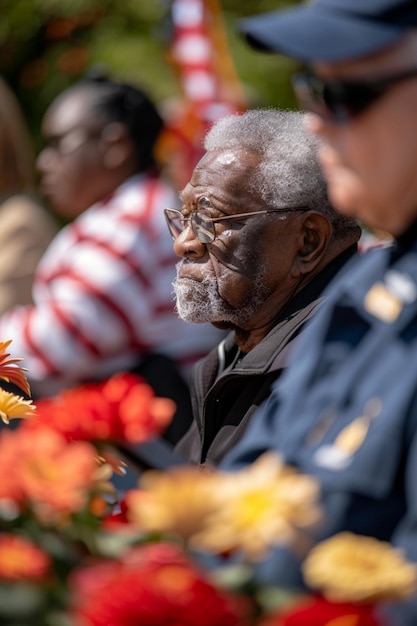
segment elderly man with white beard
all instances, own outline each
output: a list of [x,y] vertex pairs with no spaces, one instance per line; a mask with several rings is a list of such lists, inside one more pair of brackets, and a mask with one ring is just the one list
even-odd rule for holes
[[325,182],[316,159],[317,141],[303,130],[303,113],[253,109],[242,115],[228,116],[214,125],[205,139],[205,154],[196,167],[181,195],[183,204],[180,210],[166,209],[165,214],[174,243],[174,251],[181,257],[174,286],[178,311],[181,318],[192,323],[209,322],[218,328],[231,330],[226,338],[206,357],[195,366],[191,382],[191,392],[194,422],[176,447],[176,451],[185,461],[195,464],[217,465],[241,438],[255,410],[271,394],[271,387],[286,366],[299,333],[323,300],[323,291],[332,278],[356,252],[361,231],[355,220],[338,215],[329,204]]

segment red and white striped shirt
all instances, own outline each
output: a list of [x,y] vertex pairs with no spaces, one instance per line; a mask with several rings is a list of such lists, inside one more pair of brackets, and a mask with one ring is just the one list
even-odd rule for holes
[[177,195],[165,182],[146,173],[127,180],[107,201],[95,204],[59,233],[46,252],[37,269],[33,292],[34,305],[12,309],[0,318],[0,337],[4,340],[12,339],[11,350],[13,355],[24,359],[22,365],[28,369],[28,376],[34,395],[53,395],[62,389],[87,380],[103,378],[138,364],[142,355],[149,352],[163,353],[174,358],[184,371],[219,341],[223,335],[209,324],[197,325],[184,323],[175,312],[172,285],[177,261],[164,217],[163,208],[177,205]]

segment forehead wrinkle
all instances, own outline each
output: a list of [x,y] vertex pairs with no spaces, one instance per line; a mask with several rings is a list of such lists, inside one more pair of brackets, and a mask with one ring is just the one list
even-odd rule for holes
[[[194,170],[193,175],[180,194],[183,202],[195,205],[203,197],[207,197],[212,205],[217,208],[230,207],[236,207],[235,212],[245,212],[246,204],[254,205],[262,205],[261,198],[253,198],[250,182],[252,172],[259,162],[259,155],[242,147],[238,149],[213,150],[207,151]],[[252,206],[249,210],[254,210]]]

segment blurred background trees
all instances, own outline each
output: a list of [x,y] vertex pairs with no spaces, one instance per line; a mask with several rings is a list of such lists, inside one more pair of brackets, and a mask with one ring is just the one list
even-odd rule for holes
[[[104,64],[112,76],[141,84],[160,104],[180,94],[180,87],[174,70],[168,61],[170,37],[169,0],[0,0],[0,73],[15,91],[22,106],[34,139],[36,149],[40,148],[39,127],[41,118],[50,101],[62,90],[81,77],[93,64]],[[291,91],[289,77],[294,68],[294,63],[288,59],[251,50],[236,32],[236,19],[296,3],[285,0],[217,0],[222,14],[229,50],[248,101],[254,106],[276,106],[293,109],[296,105]]]

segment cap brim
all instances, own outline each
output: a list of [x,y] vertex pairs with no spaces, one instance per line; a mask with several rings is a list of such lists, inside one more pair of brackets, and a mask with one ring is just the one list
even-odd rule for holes
[[238,22],[238,29],[246,38],[249,44],[258,49],[278,52],[307,62],[322,61],[336,62],[358,58],[377,52],[395,43],[405,31],[403,27],[356,19],[345,14],[339,14],[322,11],[317,5],[312,4],[287,10],[265,13],[258,16],[243,19]]

